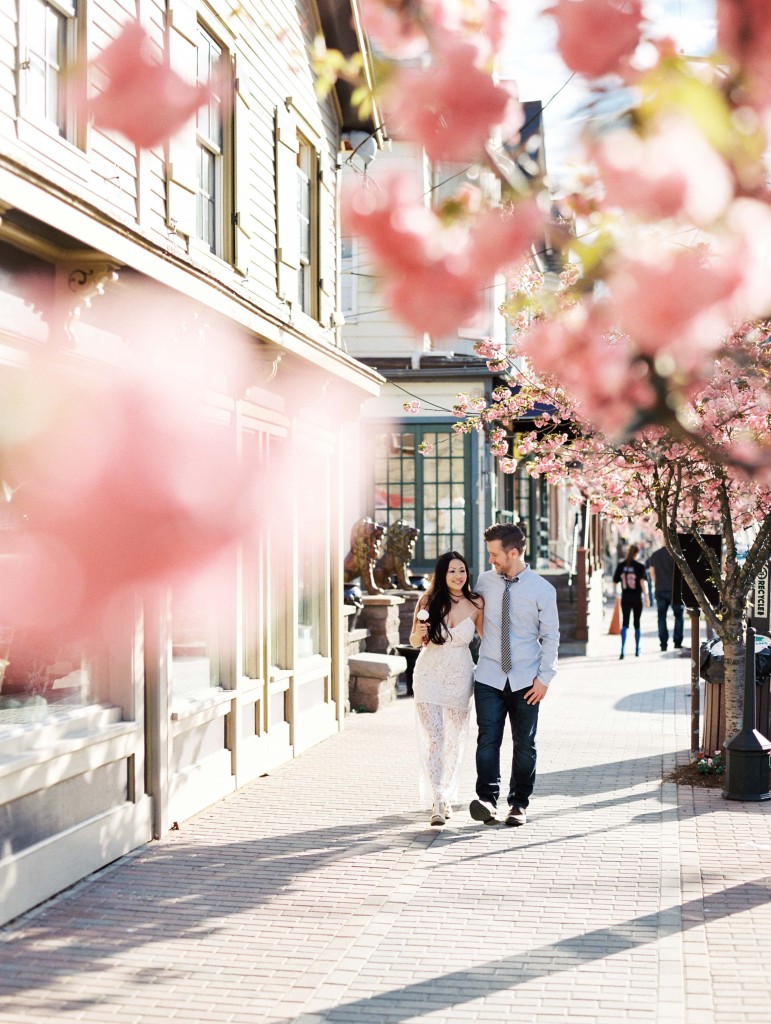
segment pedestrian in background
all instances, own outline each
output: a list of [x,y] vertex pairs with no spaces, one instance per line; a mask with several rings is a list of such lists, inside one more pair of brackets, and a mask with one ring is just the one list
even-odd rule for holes
[[633,618],[635,637],[635,656],[639,656],[641,633],[640,623],[643,603],[649,603],[647,571],[644,565],[636,560],[640,550],[637,545],[632,544],[628,549],[626,558],[616,566],[612,581],[621,586],[621,607],[622,615],[620,660],[624,659],[626,642],[630,619]]
[[682,603],[674,603],[673,596],[674,561],[669,551],[663,546],[652,553],[646,563],[650,574],[656,603],[658,619],[658,632],[661,651],[668,650],[669,634],[667,620],[667,612],[671,605],[674,617],[673,644],[676,649],[682,648],[684,632],[684,609]]

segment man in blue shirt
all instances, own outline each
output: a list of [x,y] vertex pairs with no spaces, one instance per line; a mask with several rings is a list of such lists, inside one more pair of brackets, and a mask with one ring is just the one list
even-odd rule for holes
[[559,627],[555,587],[531,570],[524,560],[525,535],[517,525],[497,524],[488,528],[484,535],[492,569],[480,575],[475,589],[485,600],[483,635],[475,677],[474,695],[478,729],[476,764],[477,770],[476,799],[472,800],[469,809],[472,818],[487,824],[498,824],[497,805],[500,788],[500,752],[507,716],[511,726],[514,749],[505,823],[513,827],[527,823],[526,810],[534,787],[536,764],[536,735],[539,705],[548,692],[548,686],[555,674],[559,641]]

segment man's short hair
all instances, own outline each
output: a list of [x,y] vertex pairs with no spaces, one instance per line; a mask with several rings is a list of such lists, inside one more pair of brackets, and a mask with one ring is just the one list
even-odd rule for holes
[[499,540],[506,551],[515,548],[520,552],[524,552],[526,548],[526,539],[523,530],[518,526],[514,524],[502,524],[498,523],[488,527],[484,532],[484,540],[487,542]]

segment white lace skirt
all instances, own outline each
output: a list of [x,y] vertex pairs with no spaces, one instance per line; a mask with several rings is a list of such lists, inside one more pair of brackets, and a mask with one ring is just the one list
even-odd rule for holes
[[415,701],[418,742],[420,807],[429,810],[434,804],[441,808],[457,801],[460,775],[468,730],[470,707],[463,709]]

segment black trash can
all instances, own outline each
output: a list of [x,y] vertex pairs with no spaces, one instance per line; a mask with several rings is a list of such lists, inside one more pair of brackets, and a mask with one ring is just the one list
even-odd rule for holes
[[[717,637],[700,645],[700,677],[708,684],[705,689],[704,724],[702,749],[709,755],[713,754],[725,738],[723,690],[724,680],[724,655],[722,641]],[[771,702],[769,698],[771,674],[771,638],[756,634],[755,641],[756,698],[756,718],[755,727],[763,736],[769,736],[771,708]]]

